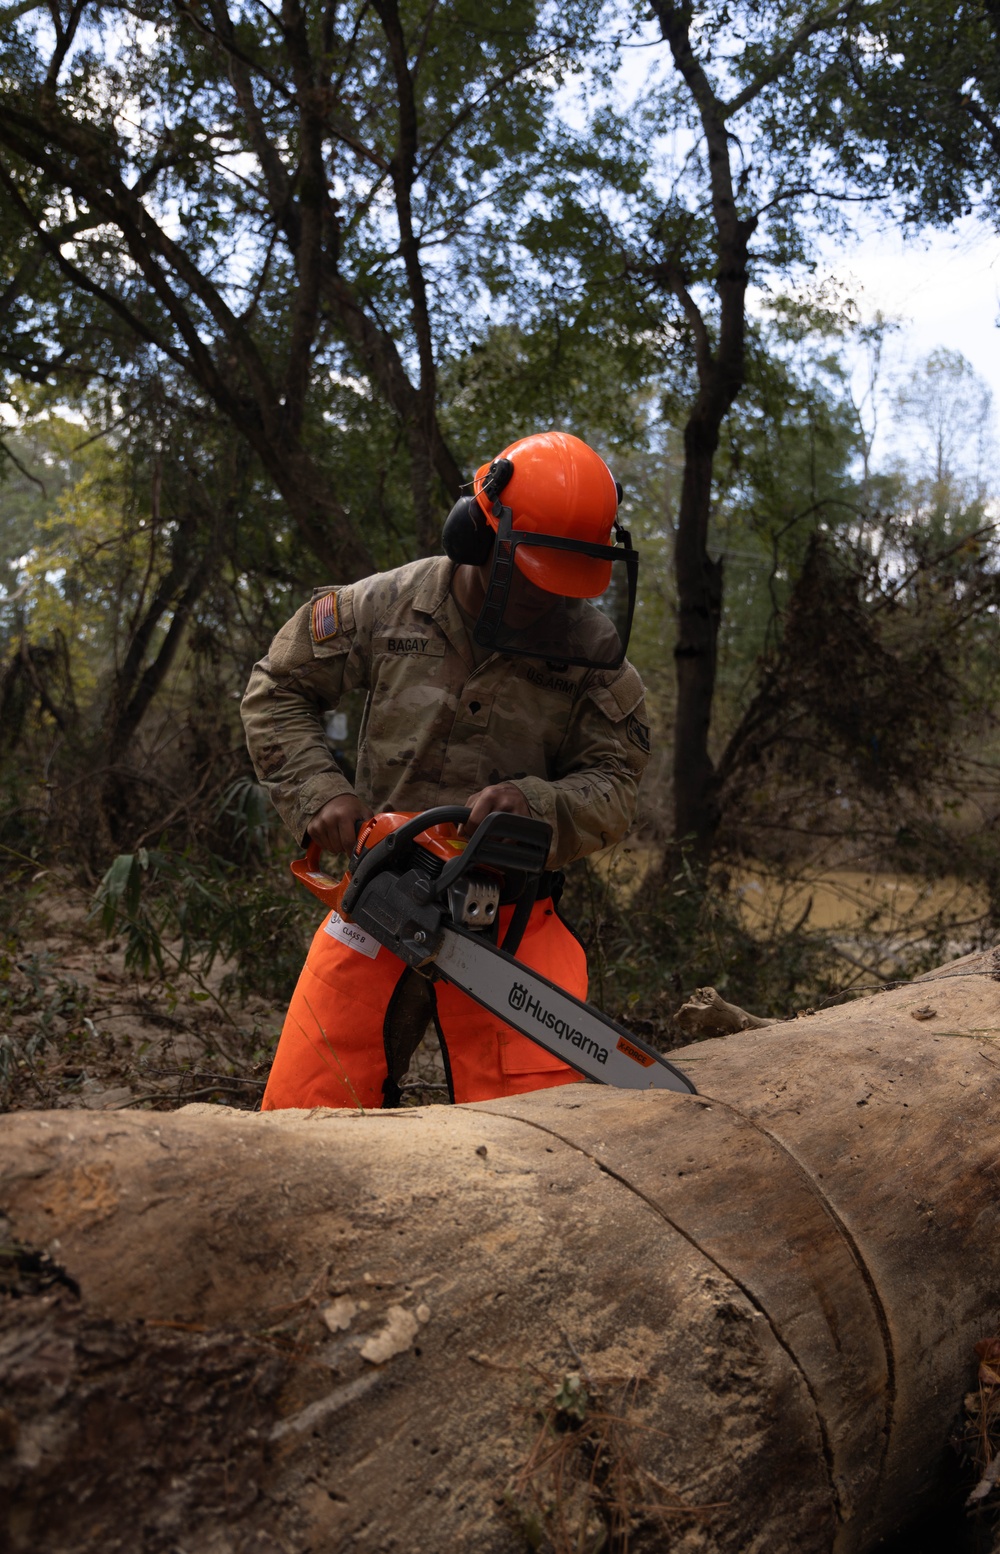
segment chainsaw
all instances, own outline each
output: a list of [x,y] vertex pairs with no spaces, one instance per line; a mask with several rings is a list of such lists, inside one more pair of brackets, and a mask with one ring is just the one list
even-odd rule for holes
[[[362,823],[345,873],[339,881],[321,870],[321,848],[316,844],[290,866],[295,877],[345,922],[356,926],[428,979],[446,979],[500,1019],[591,1080],[628,1089],[665,1089],[695,1094],[692,1082],[646,1042],[514,958],[538,895],[551,840],[551,827],[545,822],[506,813],[489,814],[469,839],[458,834],[471,812],[463,806],[441,806],[416,815],[384,812]],[[502,905],[514,904],[502,941],[499,936]]]

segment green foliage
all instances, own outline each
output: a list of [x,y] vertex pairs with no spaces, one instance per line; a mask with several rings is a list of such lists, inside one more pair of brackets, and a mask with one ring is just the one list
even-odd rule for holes
[[[45,1051],[60,1037],[71,1045],[74,1034],[80,1030],[86,1020],[87,1000],[77,979],[55,976],[54,957],[47,953],[35,953],[18,957],[16,982],[11,975],[12,963],[9,954],[0,952],[0,1111],[7,1109],[15,1093],[27,1084],[40,1099],[44,1099],[43,1077]],[[30,1032],[14,1035],[14,1023],[27,1014],[31,1017]]]
[[99,884],[93,909],[106,936],[117,932],[124,944],[126,966],[147,976],[153,969],[161,979],[185,972],[198,977],[204,998],[219,998],[207,979],[219,960],[227,965],[220,989],[222,996],[254,993],[279,1000],[289,997],[304,957],[308,934],[316,916],[307,899],[289,885],[282,890],[273,873],[231,863],[208,852],[194,856],[145,848],[116,857]]
[[[85,1009],[76,979],[58,975],[53,953],[25,948],[38,925],[38,906],[45,889],[44,871],[37,870],[29,860],[0,845],[0,1070],[0,1111],[7,1110],[13,1096],[27,1089],[37,1102],[45,1097],[39,1076],[46,1048],[65,1026],[79,1028]],[[18,1028],[24,1015],[32,1016],[28,1031]]]
[[580,1424],[585,1418],[590,1398],[588,1390],[579,1372],[570,1372],[563,1376],[553,1390],[552,1403],[557,1412],[565,1421]]

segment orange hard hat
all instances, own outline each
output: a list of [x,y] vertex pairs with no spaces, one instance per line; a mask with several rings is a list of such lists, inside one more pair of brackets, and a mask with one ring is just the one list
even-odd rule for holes
[[[598,545],[609,545],[618,506],[618,487],[604,460],[582,440],[569,433],[550,431],[529,435],[508,446],[492,464],[483,465],[476,473],[472,490],[492,529],[497,530],[500,502],[510,510],[513,531],[529,532]],[[575,598],[594,598],[604,593],[610,582],[612,561],[542,546],[518,545],[515,550],[515,564],[530,581],[545,591]],[[490,471],[501,459],[510,461],[514,468],[496,503],[483,488]]]

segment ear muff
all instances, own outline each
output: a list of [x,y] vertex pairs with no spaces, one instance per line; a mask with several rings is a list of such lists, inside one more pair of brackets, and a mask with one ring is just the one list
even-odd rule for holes
[[[442,533],[442,545],[446,555],[459,564],[483,565],[489,561],[493,552],[495,530],[488,522],[477,496],[473,494],[458,499],[445,521]],[[497,458],[492,463],[480,489],[493,507],[494,518],[499,515],[498,498],[514,473],[513,461],[505,458]]]
[[479,566],[488,562],[492,554],[495,536],[475,495],[460,497],[444,522],[442,534],[442,546],[446,555],[457,563]]

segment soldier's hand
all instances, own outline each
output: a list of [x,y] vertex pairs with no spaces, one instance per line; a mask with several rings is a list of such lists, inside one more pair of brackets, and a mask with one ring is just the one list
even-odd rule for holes
[[495,812],[515,813],[530,819],[531,811],[522,793],[513,783],[507,782],[489,786],[469,796],[464,802],[471,812],[469,819],[460,829],[463,834],[471,835],[488,815]]
[[367,820],[374,812],[352,793],[341,795],[329,801],[312,817],[307,826],[307,835],[328,852],[351,854],[355,848],[357,822]]

